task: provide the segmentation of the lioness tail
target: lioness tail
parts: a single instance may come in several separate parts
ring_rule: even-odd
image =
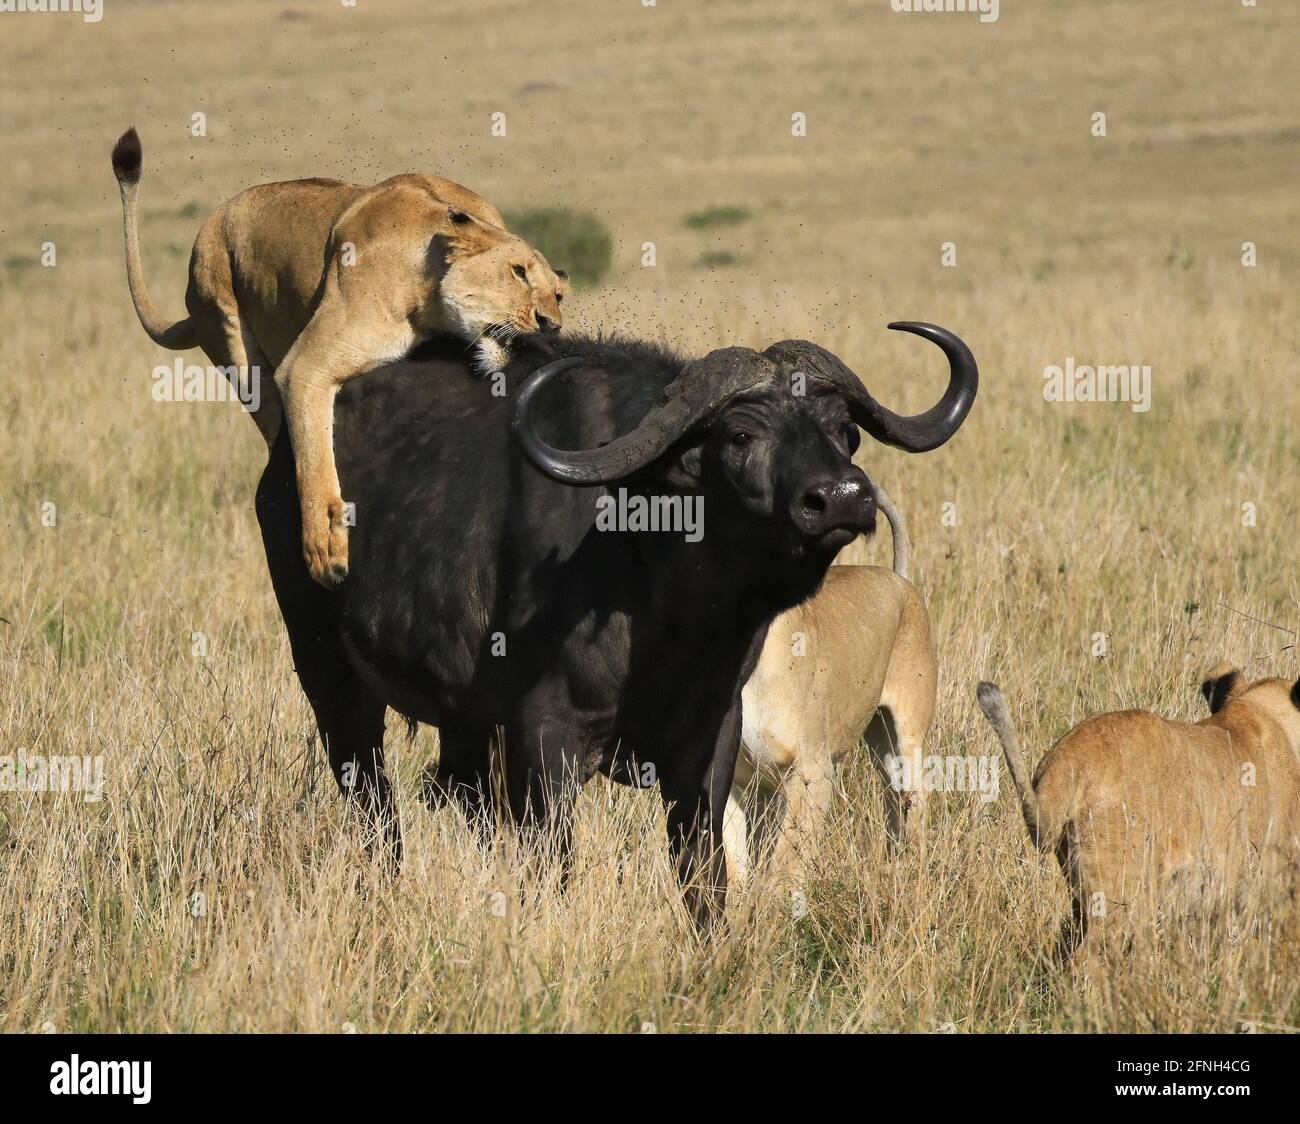
[[[152,301],[145,282],[140,255],[138,229],[138,192],[142,169],[142,144],[133,126],[119,138],[112,151],[112,163],[122,199],[126,262],[130,292],[139,319],[146,332],[157,344],[180,351],[197,346],[197,337],[192,321],[188,318],[172,323],[163,318]]]
[[[909,576],[910,542],[906,528],[901,516],[891,499],[882,487],[875,485],[876,500],[877,508],[885,515],[890,527],[893,547],[893,571],[906,580]]]
[[[1005,696],[996,684],[986,681],[978,683],[977,699],[981,709],[997,735],[1019,796],[1022,813],[1032,842],[1037,848],[1042,846],[1041,816],[1038,799],[1010,717]]]

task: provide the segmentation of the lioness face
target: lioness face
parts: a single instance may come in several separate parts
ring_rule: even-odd
[[[554,270],[540,251],[533,251],[536,261],[532,264],[523,264],[533,296],[534,314],[539,330],[550,331],[558,330],[562,324],[561,306],[570,293],[569,275],[563,270]]]
[[[542,255],[516,236],[506,234],[499,239],[471,253],[452,256],[441,282],[441,300],[463,334],[471,339],[487,336],[503,343],[517,335],[540,331],[557,331],[562,325],[561,305],[568,289],[567,279],[553,271]]]

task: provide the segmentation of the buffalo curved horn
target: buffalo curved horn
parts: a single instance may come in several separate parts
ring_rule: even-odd
[[[661,398],[633,430],[593,449],[557,450],[537,434],[533,415],[536,399],[556,376],[584,362],[578,356],[552,361],[532,374],[515,398],[511,426],[524,453],[540,470],[557,481],[578,486],[594,486],[625,478],[656,459],[690,429],[706,419],[737,394],[766,383],[785,369],[798,369],[832,384],[844,397],[854,421],[878,441],[912,452],[928,451],[945,443],[959,428],[973,404],[978,385],[978,370],[971,352],[959,338],[939,326],[917,322],[893,322],[888,327],[917,334],[939,345],[949,360],[951,380],[941,400],[927,411],[911,417],[899,415],[878,404],[851,370],[833,354],[808,341],[788,340],[774,345],[760,355],[747,348],[723,348],[687,365],[678,377],[666,387]]]
[[[978,388],[978,368],[971,351],[955,334],[937,325],[921,322],[898,321],[889,323],[888,328],[918,335],[939,346],[950,364],[949,383],[941,399],[927,411],[913,416],[901,416],[879,404],[866,389],[858,377],[837,357],[818,345],[803,340],[789,340],[773,345],[764,354],[782,366],[792,366],[832,383],[843,393],[854,421],[878,442],[912,452],[926,452],[941,446],[957,432],[972,407]]]
[[[717,350],[690,364],[665,388],[659,401],[633,430],[593,449],[557,450],[538,435],[533,414],[537,397],[556,376],[584,362],[581,358],[571,357],[550,362],[532,374],[515,397],[511,426],[527,458],[551,478],[571,485],[594,486],[625,478],[662,455],[676,440],[735,395],[769,380],[775,370],[751,349],[734,347]]]

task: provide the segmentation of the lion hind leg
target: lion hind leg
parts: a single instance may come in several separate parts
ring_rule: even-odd
[[[199,345],[216,369],[225,376],[238,399],[252,417],[268,447],[272,445],[280,425],[282,414],[279,396],[269,375],[270,367],[242,317],[233,282],[229,245],[224,234],[223,208],[205,223],[196,239],[186,299],[193,339],[191,346]]]

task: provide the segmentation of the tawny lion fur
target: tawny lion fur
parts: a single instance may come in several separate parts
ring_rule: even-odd
[[[1099,714],[1081,722],[1058,741],[1040,763],[1031,782],[1002,691],[992,683],[980,683],[977,700],[1001,742],[1031,839],[1041,852],[1055,855],[1071,888],[1074,918],[1064,926],[1059,954],[1069,954],[1089,933],[1101,933],[1115,921],[1149,919],[1151,906],[1183,912],[1230,899],[1251,866],[1261,867],[1274,884],[1294,878],[1300,854],[1300,684],[1273,677],[1248,684],[1239,669],[1225,663],[1215,666],[1201,686],[1213,713],[1195,724],[1173,721],[1139,710]]]
[[[877,487],[877,505],[890,523],[894,547],[893,569],[854,565],[832,566],[816,596],[778,617],[770,627],[757,667],[743,689],[742,743],[724,824],[724,848],[731,877],[742,884],[750,874],[749,828],[742,801],[748,791],[767,815],[772,796],[783,796],[784,811],[768,862],[776,877],[797,879],[815,847],[834,787],[834,762],[866,739],[874,762],[889,785],[886,799],[891,835],[902,841],[909,803],[917,820],[924,817],[923,744],[934,714],[937,672],[930,618],[922,598],[907,579],[909,550],[906,528],[888,495]]]

